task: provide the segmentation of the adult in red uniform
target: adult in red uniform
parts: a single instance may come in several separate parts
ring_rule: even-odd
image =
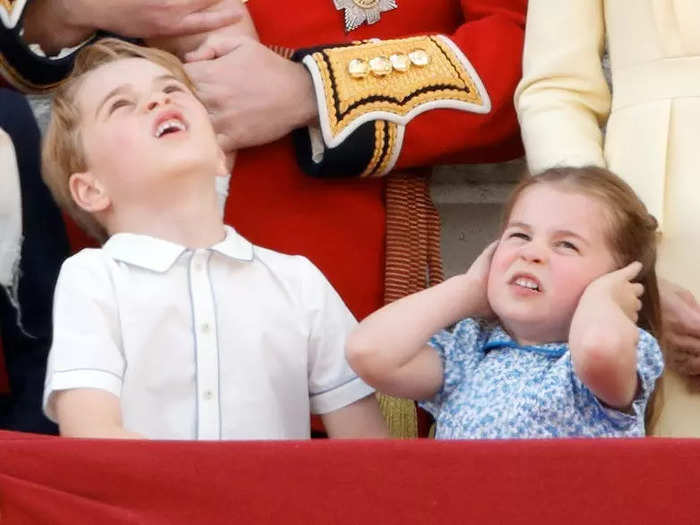
[[[280,251],[306,254],[322,269],[355,314],[360,319],[384,303],[385,210],[384,201],[385,180],[338,179],[338,175],[359,177],[367,168],[377,144],[374,122],[368,122],[331,149],[326,136],[324,161],[314,164],[301,130],[296,150],[289,133],[318,115],[313,92],[298,85],[298,77],[266,47],[243,39],[233,50],[216,59],[192,64],[187,67],[212,113],[216,127],[228,149],[240,149],[283,137],[273,143],[240,151],[233,174],[225,218],[252,241]],[[249,0],[247,5],[262,43],[276,50],[300,50],[375,38],[386,40],[418,35],[446,35],[471,63],[490,100],[490,110],[478,113],[468,109],[447,109],[455,99],[455,91],[434,89],[418,115],[406,122],[402,145],[394,143],[394,172],[441,163],[501,161],[522,154],[512,95],[520,76],[526,0],[399,0],[396,8],[382,13],[379,21],[345,32],[344,12],[336,8],[333,0],[312,0],[302,3],[271,0]],[[431,73],[417,80],[394,70],[382,79],[378,90],[361,93],[367,97],[397,95],[399,107],[413,104],[416,92],[436,87]],[[419,48],[432,52],[425,40],[396,45],[396,50]],[[375,80],[371,72],[366,79],[355,79],[356,87]],[[364,108],[355,120],[368,116],[373,108]],[[392,86],[408,83],[398,94]],[[305,175],[299,163],[318,177]],[[357,45],[357,56],[364,54]]]

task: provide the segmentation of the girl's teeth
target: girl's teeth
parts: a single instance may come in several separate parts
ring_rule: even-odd
[[[530,289],[537,290],[539,289],[539,286],[533,281],[526,279],[520,278],[515,281],[516,285]]]

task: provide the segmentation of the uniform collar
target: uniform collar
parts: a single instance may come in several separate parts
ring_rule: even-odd
[[[520,345],[510,336],[500,324],[494,326],[488,337],[487,341],[482,348],[483,352],[487,352],[494,349],[507,347],[547,355],[553,357],[560,357],[568,351],[568,344],[565,342],[557,342],[534,345]]]
[[[169,241],[146,235],[127,233],[119,233],[114,235],[103,245],[103,249],[115,260],[157,272],[167,272],[184,252],[191,250],[186,247]],[[253,245],[246,239],[237,233],[232,227],[225,225],[226,238],[206,249],[212,250],[231,258],[244,261],[251,261],[253,257]]]

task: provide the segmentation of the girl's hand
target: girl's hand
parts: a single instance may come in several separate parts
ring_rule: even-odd
[[[636,325],[638,318],[638,313],[642,306],[641,297],[644,292],[643,284],[632,282],[642,269],[642,264],[636,261],[623,268],[603,275],[588,285],[579,304],[579,308],[584,302],[590,303],[592,307],[604,309],[617,308]]]
[[[488,301],[487,292],[488,278],[492,259],[500,241],[498,239],[487,246],[472,264],[468,271],[463,276],[463,281],[468,289],[465,289],[465,297],[470,297],[470,308],[476,307],[476,311],[470,312],[470,316],[486,318],[495,316]]]
[[[643,285],[632,281],[642,269],[641,263],[634,262],[623,268],[603,275],[588,285],[581,298],[572,320],[569,335],[569,345],[575,373],[597,397],[612,407],[627,407],[633,399],[637,388],[637,347],[639,336],[639,329],[636,324],[642,304],[640,299],[644,290]]]

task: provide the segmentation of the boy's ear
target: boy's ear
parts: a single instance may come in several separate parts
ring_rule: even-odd
[[[90,171],[73,173],[69,179],[69,187],[71,195],[75,203],[82,209],[88,212],[93,213],[102,211],[110,207],[111,201],[104,186]]]

